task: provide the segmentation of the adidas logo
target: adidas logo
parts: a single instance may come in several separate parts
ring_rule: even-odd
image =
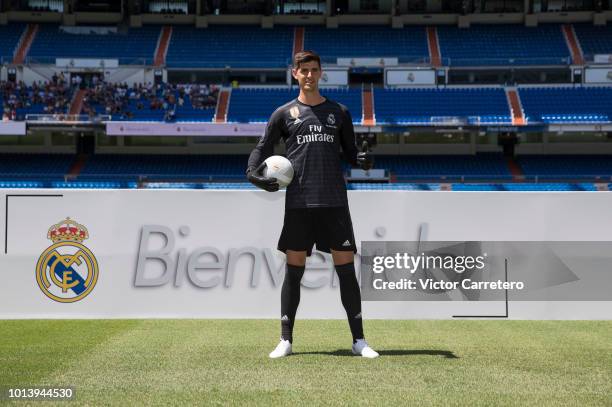
[[[362,317],[362,316],[361,312],[357,314],[354,318],[355,319],[361,319]]]
[[[350,246],[351,245],[349,240],[347,240],[341,245],[345,247],[347,246]]]
[[[287,315],[283,315],[281,319],[281,321],[289,321],[289,319]]]
[[[302,122],[302,120],[300,118],[296,118],[293,123],[295,125],[296,125]]]

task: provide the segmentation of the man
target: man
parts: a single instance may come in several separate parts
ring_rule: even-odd
[[[360,289],[355,275],[354,258],[356,247],[348,205],[346,187],[339,154],[341,149],[346,160],[364,169],[370,169],[372,164],[368,152],[357,152],[351,116],[346,107],[321,96],[317,85],[322,73],[319,56],[310,50],[295,54],[292,74],[299,84],[300,92],[297,98],[278,108],[271,116],[264,133],[248,160],[247,178],[256,186],[270,192],[278,191],[279,187],[276,178],[266,178],[261,174],[265,166],[264,160],[273,154],[273,145],[282,138],[285,142],[287,155],[294,169],[294,177],[286,192],[284,225],[277,248],[287,254],[287,267],[281,293],[281,340],[269,357],[274,358],[286,356],[292,353],[293,328],[300,297],[300,284],[305,268],[306,257],[311,255],[314,243],[318,250],[331,253],[339,279],[342,304],[345,308],[353,340],[352,350],[354,354],[374,359],[379,354],[370,348],[364,338],[362,325]]]

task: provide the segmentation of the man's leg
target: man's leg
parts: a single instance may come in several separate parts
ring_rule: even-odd
[[[347,314],[348,321],[353,338],[353,342],[364,338],[361,311],[361,301],[359,285],[355,274],[354,257],[353,251],[341,251],[331,250],[332,256],[336,270],[339,279],[341,300]]]
[[[353,339],[352,352],[358,355],[369,358],[375,358],[379,356],[377,352],[370,348],[364,338],[361,309],[361,303],[360,288],[355,274],[354,257],[353,251],[337,251],[332,249],[331,253],[339,280],[340,288],[341,300],[346,312],[349,325]]]
[[[287,258],[287,262],[286,271],[281,292],[281,336],[280,341],[276,348],[269,354],[269,358],[278,358],[290,355],[292,352],[292,336],[295,317],[300,300],[300,283],[305,270],[306,251],[300,251],[286,250]]]
[[[281,338],[290,342],[293,340],[292,335],[295,317],[300,300],[300,283],[305,269],[306,251],[299,251],[287,250],[287,265],[286,272],[281,292]]]

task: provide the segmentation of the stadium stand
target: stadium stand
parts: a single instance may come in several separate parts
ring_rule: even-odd
[[[3,62],[10,63],[12,60],[17,47],[19,41],[25,29],[25,24],[12,23],[5,25],[0,25],[0,58]]]
[[[205,29],[195,29],[191,27],[174,26],[166,58],[167,67],[188,67],[221,68],[229,67],[238,68],[257,67],[266,68],[277,68],[289,66],[292,53],[294,27],[278,26],[273,29],[263,29],[256,26],[210,26]]]
[[[148,121],[202,121],[209,122],[213,119],[219,89],[215,86],[200,85],[140,84],[134,87],[130,87],[126,84],[109,84],[101,83],[88,90],[84,99],[83,112],[91,116],[102,114],[111,115],[113,120]]]
[[[0,157],[0,188],[56,187],[61,188],[153,188],[246,189],[255,188],[244,179],[244,167],[247,160],[247,155],[180,155],[100,154],[89,156],[79,174],[69,174],[78,157],[68,154],[36,154],[2,153]],[[526,181],[534,181],[536,177],[545,182],[509,182],[512,178],[502,154],[494,153],[482,153],[475,155],[454,155],[376,156],[376,167],[388,169],[394,175],[395,183],[349,183],[348,189],[371,190],[441,190],[440,181],[448,182],[453,191],[594,191],[598,189],[590,182],[574,183],[566,180],[591,181],[598,177],[609,180],[612,175],[612,158],[604,155],[596,156],[520,156],[516,159],[524,169]],[[344,169],[348,173],[349,165],[345,164]]]
[[[456,66],[517,65],[567,65],[571,62],[570,53],[559,24],[544,24],[537,27],[527,27],[519,25],[472,25],[466,29],[453,26],[438,26],[437,30],[441,53],[444,65]]]
[[[231,95],[228,113],[228,122],[266,122],[275,109],[285,103],[295,98],[298,94],[298,90],[285,88],[239,88],[233,90]]]
[[[398,181],[409,179],[457,178],[462,177],[466,179],[486,179],[490,180],[499,179],[513,179],[506,164],[503,155],[498,153],[483,153],[475,155],[453,155],[449,156],[433,155],[398,156],[376,156],[376,168],[384,168],[389,170],[396,176]]]
[[[251,26],[212,25],[203,29],[185,25],[167,26],[168,51],[157,46],[164,28],[158,25],[126,29],[115,27],[64,27],[52,24],[29,25],[34,39],[31,47],[21,46],[32,62],[55,64],[55,58],[113,58],[124,64],[155,64],[156,71],[174,67],[183,79],[188,68],[201,68],[199,74],[212,68],[229,83],[226,68],[286,68],[295,49],[316,49],[326,63],[336,63],[337,58],[398,58],[400,62],[427,62],[430,58],[429,40],[438,43],[442,65],[478,68],[525,65],[568,65],[575,58],[564,36],[573,27],[580,48],[589,61],[594,54],[612,54],[612,28],[580,23],[571,25],[541,24],[535,28],[521,25],[472,25],[468,29],[447,25],[395,29],[387,26],[341,26],[333,29],[312,25],[301,27],[277,25],[270,29]],[[481,125],[483,130],[498,132],[507,125],[520,132],[521,125],[538,124],[612,123],[612,85],[525,85],[501,87],[495,85],[383,88],[376,83],[370,99],[370,83],[358,84],[348,88],[321,88],[321,94],[348,107],[354,124],[376,125],[395,134],[401,126],[440,125],[448,126]],[[298,89],[286,86],[248,86],[220,88],[214,85],[138,84],[105,83],[96,78],[70,83],[62,74],[47,82],[22,83],[0,82],[3,120],[24,120],[28,114],[64,115],[69,112],[93,116],[110,114],[111,120],[155,122],[212,122],[221,90],[224,109],[219,122],[242,123],[266,123],[275,108],[297,97]],[[141,188],[252,189],[244,177],[245,155],[212,154],[201,155],[87,154],[0,154],[0,188],[25,187],[98,188]],[[391,183],[349,183],[349,189],[439,190],[472,191],[594,191],[612,179],[612,160],[605,155],[563,156],[519,156],[511,159],[499,153],[481,153],[474,155],[376,155],[376,167],[389,171]],[[5,63],[11,61],[27,26],[13,23],[0,27],[0,56]],[[109,143],[110,150],[133,147],[127,135],[120,143]],[[513,120],[509,104],[509,93],[517,92],[513,107],[522,121]],[[354,73],[365,74],[365,83],[373,73],[358,66]],[[303,33],[304,42],[294,42],[297,33]],[[489,148],[495,141],[491,136],[488,140]],[[350,168],[345,162],[347,176]]]
[[[229,107],[228,122],[267,122],[270,116],[276,108],[290,101],[298,96],[298,90],[285,88],[239,88],[232,91]],[[361,89],[357,89],[353,88],[349,89],[322,89],[320,94],[346,106],[352,114],[353,123],[360,123],[362,110],[361,101]]]
[[[0,82],[0,91],[2,95],[2,115],[4,119],[25,120],[26,115],[31,114],[63,114],[67,113],[72,95],[70,87],[65,80],[63,76],[54,76],[53,80],[48,82],[34,82],[32,86],[27,86],[22,82],[18,83],[8,82]]]
[[[188,0],[175,0],[171,2],[163,1],[149,1],[149,13],[174,14],[188,14]]]
[[[519,91],[527,122],[562,123],[571,123],[582,122],[599,123],[612,121],[612,87],[608,86],[557,86],[553,87],[520,87]]]
[[[374,89],[376,115],[377,123],[420,124],[435,122],[438,118],[442,119],[459,118],[472,124],[481,123],[511,123],[510,111],[505,93],[503,88],[494,88],[479,87],[475,88],[416,88],[394,89]]]
[[[537,183],[533,184],[527,183],[518,183],[514,184],[508,183],[503,184],[452,184],[452,191],[596,191],[594,184],[582,183],[575,184],[573,183]]]
[[[573,24],[574,30],[579,41],[583,52],[587,59],[587,60],[591,60],[594,54],[612,54],[612,26],[608,25],[604,26],[598,26],[588,23],[583,23],[581,24]]]
[[[441,25],[436,29],[443,65],[456,66],[544,65],[568,65],[571,61],[571,54],[560,24],[542,24],[536,27],[506,24],[502,25],[473,25],[469,28]],[[282,68],[290,63],[295,27],[277,25],[272,29],[263,29],[257,26],[236,26],[216,25],[201,29],[176,24],[173,28],[166,60],[168,67],[237,68]],[[316,49],[325,62],[335,63],[337,58],[397,57],[400,62],[426,62],[430,59],[426,26],[411,26],[397,30],[386,26],[369,26],[367,30],[362,27],[349,25],[331,29],[319,26],[305,26],[304,31],[304,49]],[[142,61],[151,64],[161,28],[156,25],[132,28],[126,33],[113,32],[112,26],[106,34],[101,34],[98,27],[87,33],[69,33],[66,28],[52,24],[41,24],[28,56],[38,63],[54,63],[55,58],[87,58],[119,58],[121,64],[133,64]],[[587,55],[612,53],[612,36],[610,26],[601,27],[586,23],[573,25],[583,51]],[[0,29],[7,32],[0,37],[1,56],[12,55],[24,25],[12,24]],[[9,43],[9,47],[1,47],[4,41]]]
[[[141,28],[131,28],[125,33],[117,32],[116,27],[106,27],[106,32],[101,31],[99,27],[91,28],[90,33],[71,33],[59,26],[51,24],[41,24],[38,32],[29,50],[28,57],[37,63],[55,64],[57,58],[101,58],[118,59],[120,64],[152,64],[156,47],[160,32],[160,26],[145,26]]]
[[[542,179],[592,179],[598,177],[602,177],[609,178],[612,174],[612,156],[608,155],[521,155],[516,158],[525,175],[530,176],[537,176]]]
[[[247,155],[165,155],[97,154],[89,157],[79,175],[88,179],[107,180],[130,178],[161,178],[166,179],[189,178],[204,178],[215,181],[237,179],[242,181],[244,177],[244,169],[247,159]],[[476,179],[512,179],[502,154],[494,153],[482,153],[474,156],[468,155],[454,155],[450,156],[438,155],[401,156],[383,155],[376,155],[376,167],[387,169],[395,174],[398,180],[426,178],[433,179],[462,177]],[[6,175],[7,171],[1,170],[0,176]],[[37,155],[34,154],[29,156],[33,161]],[[350,167],[347,163],[345,167],[346,172]],[[75,159],[74,155],[68,164]],[[612,168],[607,172],[612,174]]]
[[[64,2],[61,0],[28,0],[28,8],[33,11],[44,11],[63,12],[64,8]]]
[[[63,178],[65,174],[67,174],[74,159],[74,155],[70,154],[37,154],[15,153],[0,153],[0,179],[5,182],[17,180],[31,182],[37,182],[44,180]]]
[[[323,60],[335,63],[337,58],[378,57],[398,57],[400,62],[425,61],[429,59],[429,53],[425,28],[421,26],[413,26],[400,29],[394,29],[384,26],[370,26],[366,29],[360,26],[343,26],[333,29],[315,26],[306,26],[305,31],[305,40],[304,49],[312,49],[317,51]]]
[[[103,154],[91,156],[80,173],[82,179],[109,180],[126,179],[137,180],[144,177],[151,179],[164,180],[188,179],[235,180],[244,180],[244,173],[247,157],[243,155],[199,155],[195,156],[185,155],[115,155]]]

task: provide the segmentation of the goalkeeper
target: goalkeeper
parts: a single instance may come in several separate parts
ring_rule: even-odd
[[[280,189],[276,179],[263,177],[264,160],[273,154],[273,145],[282,138],[285,143],[287,156],[294,169],[294,178],[287,188],[286,193],[284,224],[277,248],[287,254],[287,266],[281,293],[281,336],[279,344],[269,355],[272,359],[292,354],[293,328],[300,299],[300,284],[305,268],[306,257],[311,255],[314,244],[319,251],[331,253],[340,284],[341,301],[345,309],[353,339],[352,350],[354,354],[369,358],[376,358],[379,354],[367,345],[363,332],[360,290],[355,274],[354,255],[357,251],[348,204],[347,193],[340,157],[340,149],[349,163],[367,170],[373,165],[369,152],[357,152],[351,115],[345,106],[320,96],[318,82],[322,74],[319,56],[310,50],[295,54],[292,74],[299,84],[300,92],[297,98],[281,106],[271,115],[263,135],[249,157],[247,173],[248,180],[258,187],[271,192]]]

